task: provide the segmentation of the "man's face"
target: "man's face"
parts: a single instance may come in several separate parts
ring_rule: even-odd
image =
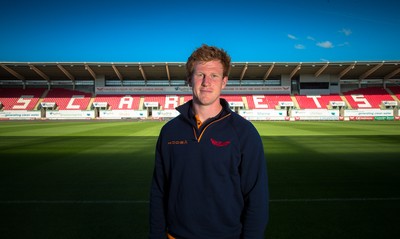
[[[223,66],[219,60],[213,60],[215,61],[203,62],[199,62],[195,63],[194,68],[193,74],[191,78],[191,84],[193,93],[193,97],[194,103],[205,106],[210,105],[216,104],[220,105],[219,99],[222,89],[224,89],[228,80],[227,76],[223,77]]]

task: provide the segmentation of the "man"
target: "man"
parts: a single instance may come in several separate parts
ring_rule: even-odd
[[[165,124],[161,131],[157,142],[154,172],[151,188],[150,205],[150,238],[220,239],[263,238],[264,231],[268,220],[268,190],[266,166],[262,142],[258,133],[252,124],[231,110],[226,100],[220,98],[221,92],[227,84],[230,67],[230,57],[224,50],[212,46],[202,45],[191,54],[186,65],[188,82],[192,89],[193,99],[177,108],[180,113],[177,117]]]

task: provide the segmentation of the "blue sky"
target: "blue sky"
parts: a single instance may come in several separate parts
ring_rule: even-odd
[[[362,61],[400,60],[400,18],[398,12],[400,8],[400,1],[386,0],[305,0],[291,1],[266,0],[262,1],[250,0],[223,0],[184,1],[170,0],[166,1],[154,0],[131,1],[121,0],[105,1],[101,0],[93,1],[76,0],[62,1],[37,1],[7,0],[2,3],[0,10],[0,61],[35,62],[185,62],[192,50],[204,43],[221,47],[228,51],[234,62],[287,62]]]

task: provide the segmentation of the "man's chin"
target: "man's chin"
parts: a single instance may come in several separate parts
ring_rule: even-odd
[[[212,105],[216,100],[217,99],[212,98],[205,97],[201,98],[194,102],[204,106]]]

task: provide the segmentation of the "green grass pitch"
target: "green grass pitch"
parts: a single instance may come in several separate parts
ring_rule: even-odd
[[[0,238],[64,238],[68,239],[129,238],[147,238],[148,224],[148,197],[154,157],[154,149],[159,131],[164,122],[100,121],[4,121],[0,123]],[[400,121],[365,122],[254,122],[263,139],[268,167],[270,192],[270,219],[265,238],[296,238],[344,239],[349,238],[400,238]]]

